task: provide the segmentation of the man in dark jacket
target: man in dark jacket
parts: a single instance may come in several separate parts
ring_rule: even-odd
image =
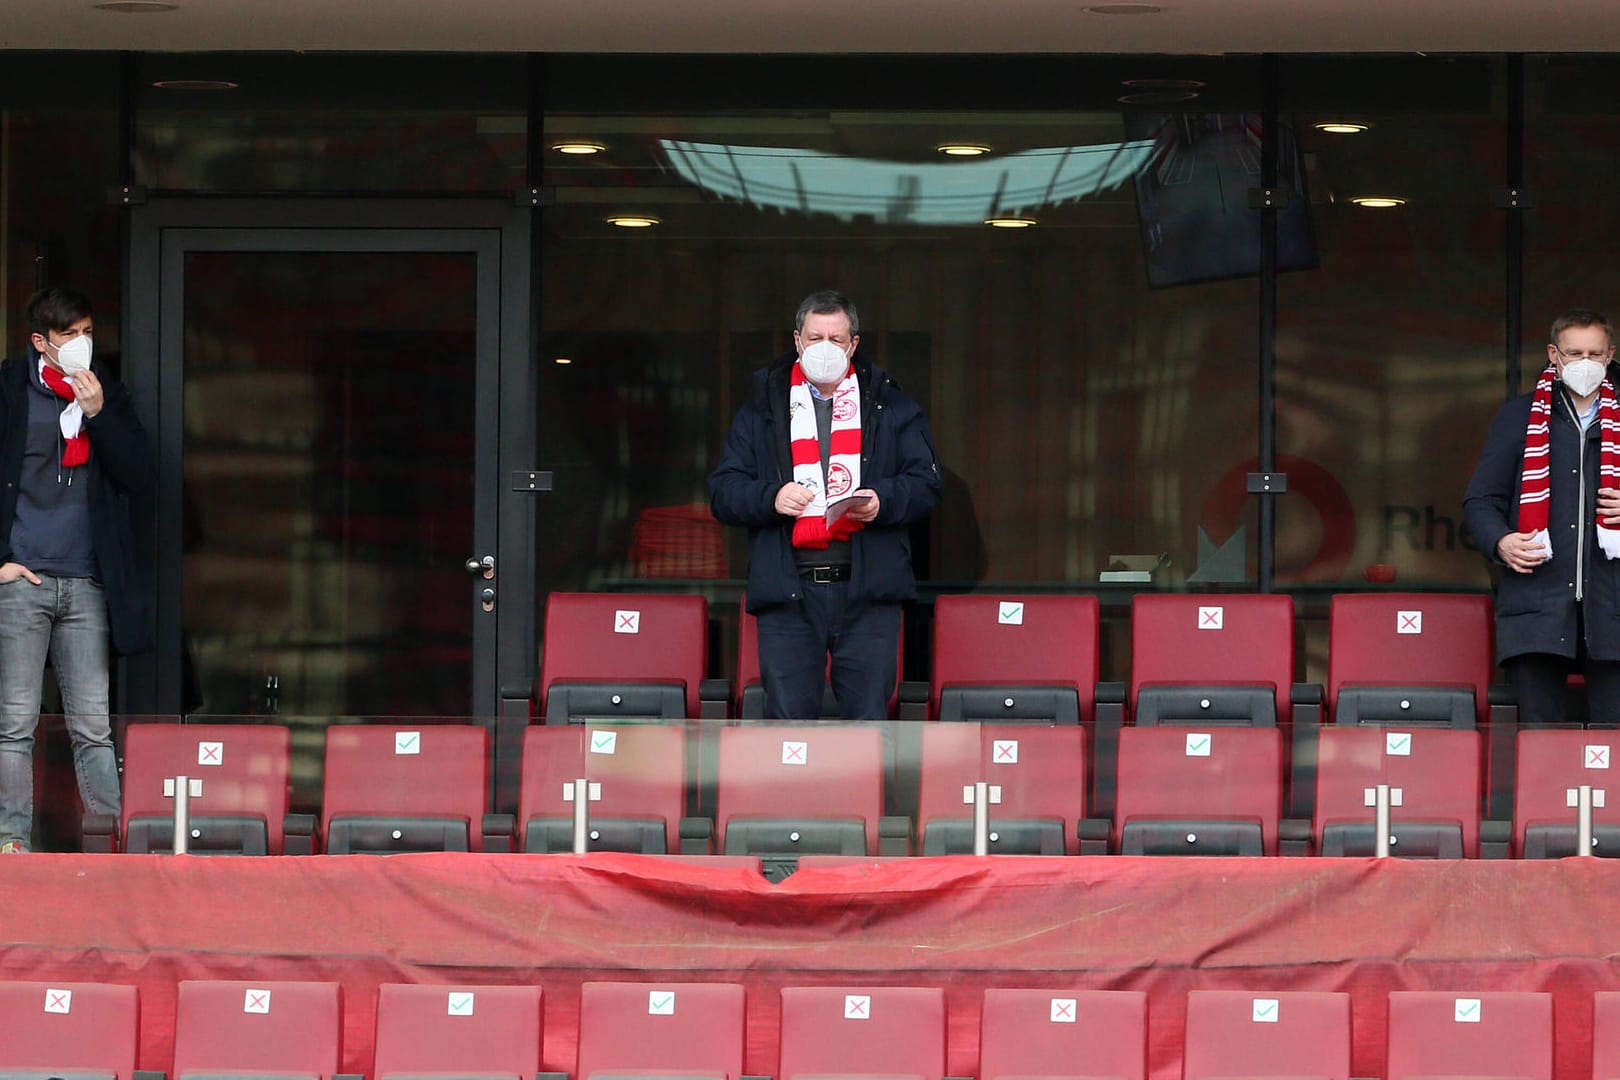
[[[1612,387],[1613,331],[1608,319],[1596,312],[1578,308],[1560,315],[1552,325],[1547,364],[1536,390],[1504,404],[1493,423],[1464,501],[1467,523],[1486,556],[1502,569],[1496,600],[1497,654],[1516,692],[1522,722],[1540,724],[1564,721],[1565,686],[1570,672],[1584,673],[1592,722],[1620,723],[1620,560],[1605,549],[1620,549],[1620,537],[1598,524],[1620,524],[1620,491],[1603,470],[1604,427],[1617,425]]]
[[[919,406],[887,375],[858,353],[859,321],[854,305],[841,293],[826,291],[812,294],[800,305],[795,322],[795,349],[755,375],[749,400],[741,408],[725,441],[722,459],[709,478],[712,514],[721,522],[749,529],[748,608],[757,618],[759,656],[768,716],[779,719],[818,718],[829,664],[833,689],[844,719],[884,719],[894,684],[902,602],[916,595],[907,527],[926,516],[939,501],[942,483],[927,421]]]
[[[81,797],[87,812],[118,815],[122,803],[109,721],[110,651],[135,652],[147,648],[147,620],[128,501],[151,491],[155,477],[149,446],[126,389],[92,365],[93,320],[88,299],[68,289],[47,289],[33,296],[27,310],[31,346],[25,358],[0,365],[0,656],[0,853],[27,851],[33,816],[33,748],[47,655],[57,673]]]

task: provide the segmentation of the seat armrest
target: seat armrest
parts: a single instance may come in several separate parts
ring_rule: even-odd
[[[897,719],[907,722],[927,720],[930,695],[930,683],[913,680],[900,682],[898,689],[898,700]]]
[[[906,856],[911,854],[912,842],[912,821],[910,817],[897,815],[886,815],[879,818],[879,856]]]
[[[1500,706],[1511,706],[1516,708],[1517,704],[1516,695],[1512,686],[1508,684],[1491,684],[1487,691],[1487,700],[1489,705],[1493,707]]]
[[[714,849],[713,839],[714,831],[713,823],[710,819],[701,817],[684,817],[679,820],[680,855],[705,855],[712,854]]]
[[[563,1072],[544,1071],[535,1073],[536,1080],[568,1080],[569,1073]]]
[[[330,1080],[365,1080],[364,1074],[334,1073]]]
[[[1287,814],[1292,817],[1311,819],[1314,815],[1319,733],[1323,723],[1323,707],[1320,686],[1313,684],[1295,684],[1294,691],[1309,689],[1314,691],[1314,700],[1305,700],[1291,692],[1293,711],[1289,765]]]
[[[723,678],[702,679],[699,684],[699,693],[700,719],[725,719],[729,717],[732,689],[731,681]]]
[[[1481,859],[1508,859],[1512,835],[1512,824],[1511,820],[1490,819],[1481,820],[1479,832],[1480,855]]]
[[[118,815],[86,813],[82,819],[82,827],[83,839],[82,848],[85,853],[112,853],[119,849],[118,838],[119,819]]]
[[[312,855],[318,850],[316,832],[316,815],[304,813],[293,813],[285,816],[283,825],[284,841],[284,853],[288,855]]]
[[[131,1074],[131,1080],[165,1080],[166,1076],[166,1072],[159,1070],[152,1070],[134,1069]]]
[[[1279,856],[1298,857],[1311,855],[1312,823],[1311,819],[1285,818],[1279,822]]]
[[[1320,684],[1306,683],[1295,683],[1290,688],[1290,701],[1294,706],[1307,705],[1321,705],[1324,701],[1324,689]]]
[[[492,813],[483,815],[482,826],[482,839],[483,851],[487,853],[512,853],[515,849],[516,824],[515,815],[504,813]]]
[[[1093,814],[1111,818],[1115,811],[1117,780],[1117,761],[1119,734],[1126,717],[1126,690],[1124,682],[1097,683],[1093,720],[1092,759],[1093,785],[1091,807]]]
[[[1105,681],[1096,683],[1094,700],[1098,705],[1105,704],[1123,705],[1125,703],[1127,686],[1124,682]]]
[[[1111,832],[1111,821],[1103,818],[1087,818],[1078,820],[1077,829],[1079,841],[1079,852],[1082,856],[1091,855],[1108,855],[1108,843]]]

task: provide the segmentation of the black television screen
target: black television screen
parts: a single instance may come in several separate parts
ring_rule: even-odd
[[[1150,286],[1158,287],[1256,275],[1260,267],[1260,210],[1250,207],[1249,192],[1261,186],[1261,120],[1256,113],[1173,114],[1127,116],[1126,127],[1130,139],[1151,139],[1155,145],[1150,162],[1136,176],[1137,202]],[[1278,270],[1315,268],[1319,261],[1305,183],[1303,158],[1292,128],[1278,126],[1278,182],[1291,193],[1288,203],[1278,214]]]

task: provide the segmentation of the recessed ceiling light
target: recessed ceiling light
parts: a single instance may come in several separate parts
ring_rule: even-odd
[[[1162,13],[1164,9],[1159,5],[1144,3],[1109,3],[1089,6],[1082,9],[1087,12],[1102,15],[1146,15]]]
[[[1349,201],[1354,204],[1366,208],[1384,209],[1397,207],[1406,205],[1408,201],[1405,197],[1390,195],[1363,195],[1351,197]]]
[[[568,357],[557,357],[553,359],[555,364],[561,366],[573,365],[573,360]]]
[[[171,90],[194,91],[219,91],[239,88],[238,82],[224,80],[198,79],[171,79],[155,81],[151,85],[156,88]]]
[[[1138,78],[1122,80],[1122,85],[1129,88],[1147,90],[1196,90],[1204,88],[1207,84],[1203,80],[1170,78]]]
[[[996,228],[1009,229],[1021,229],[1031,227],[1037,224],[1037,220],[1031,217],[1005,215],[985,218],[983,224]]]
[[[955,142],[940,143],[936,148],[937,152],[947,156],[968,157],[982,156],[991,152],[991,147],[981,143]]]
[[[551,149],[556,152],[568,155],[586,156],[603,152],[607,148],[603,143],[587,140],[568,140],[552,143]]]
[[[1349,121],[1324,121],[1313,124],[1315,130],[1331,134],[1357,134],[1367,131],[1370,126],[1365,123]]]
[[[135,14],[171,12],[179,9],[179,4],[165,0],[109,0],[109,2],[96,3],[91,5],[95,9],[112,13]]]
[[[1163,105],[1181,103],[1197,99],[1201,95],[1195,90],[1153,90],[1129,93],[1115,98],[1118,103],[1132,105]]]
[[[605,218],[606,222],[618,227],[636,229],[653,227],[661,223],[661,219],[655,216],[646,214],[616,214]]]

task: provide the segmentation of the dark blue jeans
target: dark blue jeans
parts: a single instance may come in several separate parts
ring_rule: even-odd
[[[758,649],[768,719],[811,720],[821,717],[824,690],[829,673],[841,718],[848,720],[887,720],[890,698],[895,685],[901,616],[899,604],[848,604],[848,582],[818,584],[805,579],[801,603],[784,605],[757,613]]]

